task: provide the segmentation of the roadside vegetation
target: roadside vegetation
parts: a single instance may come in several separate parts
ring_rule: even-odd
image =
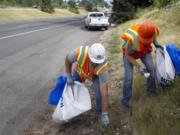
[[[71,12],[66,9],[63,9],[55,8],[55,12],[51,14],[45,12],[41,12],[39,9],[25,8],[20,8],[10,7],[12,8],[7,8],[1,9],[0,7],[0,22],[2,21],[19,20],[33,19],[44,18],[60,17],[75,16],[82,15],[86,15],[87,13],[87,11],[83,9],[79,9],[79,14],[76,14]]]
[[[68,0],[70,1],[56,0],[52,0],[54,1],[48,0],[4,0],[0,0],[0,21],[18,20],[33,19],[40,18],[59,17],[69,16],[86,15],[90,11],[105,11],[106,8],[109,8],[109,6],[105,1],[101,0],[93,0],[89,1],[85,0],[80,1]]]
[[[55,9],[56,8],[66,9],[73,13],[77,14],[81,13],[79,11],[80,8],[83,8],[88,11],[96,11],[100,10],[97,8],[109,8],[109,6],[106,1],[102,0],[90,0],[92,1],[84,0],[78,1],[70,0],[66,1],[62,0],[0,0],[0,8],[5,8],[10,6],[11,7],[26,7],[39,8],[42,12],[46,12],[51,14],[55,12],[56,12]]]
[[[145,0],[147,1],[143,0],[114,0],[113,5],[114,18],[113,18],[116,23],[122,23],[131,19],[133,19],[137,17],[136,15],[139,11],[143,11],[148,9],[151,10],[155,8],[162,8],[167,7],[171,5],[179,2],[180,0]]]
[[[146,86],[146,79],[142,76],[135,70],[134,76],[133,87],[133,96],[131,101],[132,109],[132,114],[126,114],[120,112],[116,118],[120,120],[119,127],[121,127],[123,134],[130,135],[179,135],[180,133],[180,82],[179,76],[170,86],[162,87],[158,86],[157,90],[158,96],[153,97],[149,97],[145,96]],[[115,75],[118,75],[122,82],[123,81],[124,74],[123,70],[122,51],[118,49],[120,49],[120,45],[122,41],[120,39],[121,35],[132,25],[146,21],[151,21],[155,23],[158,27],[160,31],[160,35],[158,39],[159,43],[163,45],[166,45],[170,43],[175,43],[180,49],[180,40],[179,42],[180,34],[179,35],[180,27],[180,4],[173,4],[160,9],[153,9],[155,10],[149,9],[142,10],[136,15],[140,18],[128,21],[119,25],[118,26],[114,35],[113,45],[109,47],[110,54],[109,58],[110,64],[110,70],[111,78],[113,79]],[[117,91],[117,95],[113,94],[111,98],[115,101],[111,103],[111,108],[117,107],[120,103],[120,100],[122,96],[122,87],[120,88],[113,87],[112,91]],[[117,130],[117,125],[112,124],[113,127],[112,131]],[[155,59],[155,55],[153,52],[153,56]],[[114,123],[114,121],[111,122]]]

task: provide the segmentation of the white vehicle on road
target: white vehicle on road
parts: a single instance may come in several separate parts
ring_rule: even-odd
[[[109,17],[106,17],[103,12],[89,12],[86,18],[85,19],[85,26],[88,30],[89,29],[93,27],[102,28],[108,29],[110,23],[109,22]]]

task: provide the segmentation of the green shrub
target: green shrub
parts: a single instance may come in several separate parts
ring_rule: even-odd
[[[131,19],[134,18],[135,13],[135,9],[133,5],[131,5],[128,1],[120,0],[114,0],[114,4],[113,8],[114,14],[115,18],[114,16],[114,21],[117,23],[121,23]]]
[[[66,2],[63,2],[60,7],[64,9],[67,9],[68,5]]]
[[[52,13],[54,12],[54,8],[51,2],[51,0],[42,0],[41,9],[41,11],[45,12]]]
[[[170,0],[153,0],[153,5],[157,7],[163,7],[170,3]]]
[[[69,1],[68,3],[69,11],[74,13],[79,14],[78,8],[75,2],[73,1]]]
[[[87,1],[85,5],[85,9],[90,12],[91,11],[93,10],[93,3],[89,1]]]
[[[69,8],[69,11],[75,13],[75,14],[79,14],[79,11],[75,8]]]
[[[4,4],[8,5],[8,1],[6,0],[0,0],[0,4]]]

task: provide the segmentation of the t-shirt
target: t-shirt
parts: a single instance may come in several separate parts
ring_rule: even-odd
[[[99,74],[99,78],[100,84],[104,84],[109,82],[109,74],[108,69],[107,67],[104,71]],[[76,58],[77,49],[73,50],[68,56],[68,58],[69,62],[73,63],[77,61]],[[88,69],[90,72],[93,68],[92,64],[91,63],[87,63],[90,65],[88,65]]]
[[[133,51],[131,46],[129,40],[126,40],[125,44],[124,45],[125,49],[127,53],[132,53]]]

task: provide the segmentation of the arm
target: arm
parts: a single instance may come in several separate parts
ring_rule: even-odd
[[[107,113],[108,109],[108,89],[109,75],[108,68],[104,70],[99,76],[100,85],[100,89],[102,100],[102,112],[101,117],[102,127],[108,128],[109,122],[108,111]]]
[[[100,84],[100,90],[102,98],[102,112],[107,112],[108,106],[108,84]]]
[[[76,61],[76,51],[77,50],[73,51],[68,55],[66,56],[65,61],[65,65],[67,76],[67,84],[72,85],[74,84],[73,77],[71,73],[72,68],[72,64]]]
[[[109,119],[107,109],[108,111],[108,84],[106,83],[102,84],[100,84],[100,88],[102,99],[102,112],[101,116],[102,128],[103,128],[107,129],[109,126]]]
[[[72,63],[70,61],[69,63],[68,56],[67,54],[65,61],[66,72],[67,74],[71,74],[72,67]]]
[[[127,51],[126,49],[125,55],[126,59],[138,69],[140,73],[146,77],[146,78],[149,77],[150,74],[149,74],[145,68],[140,65],[139,64],[136,60],[137,59],[135,59],[130,55],[131,51]],[[127,45],[131,46],[128,44],[127,44]],[[127,48],[127,47],[126,46],[126,48]]]
[[[139,65],[137,61],[135,61],[137,60],[133,58],[130,54],[126,52],[125,55],[128,61],[136,67],[138,68]]]
[[[72,66],[73,63],[76,62],[76,49],[74,50],[67,55],[65,59],[65,66],[67,74],[71,74]]]

